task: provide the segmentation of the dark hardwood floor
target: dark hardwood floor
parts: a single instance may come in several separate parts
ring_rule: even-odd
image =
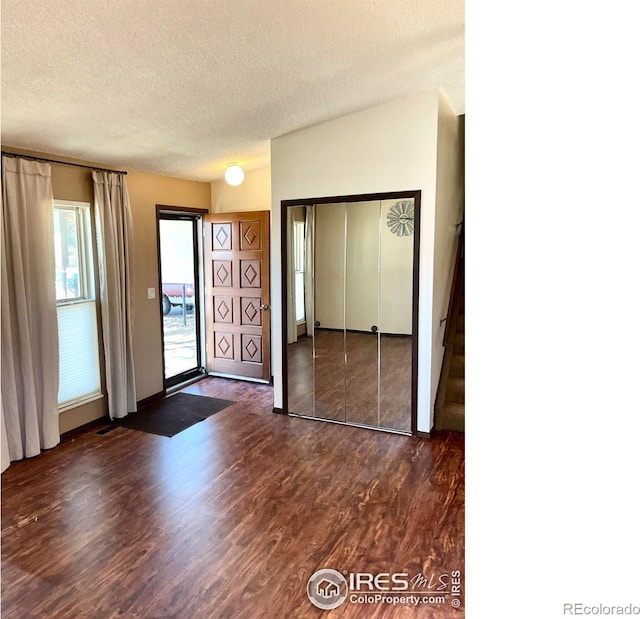
[[[35,458],[13,463],[2,476],[2,619],[63,618],[198,618],[399,617],[455,618],[464,616],[464,436],[442,432],[427,440],[273,414],[272,390],[269,386],[207,378],[184,391],[235,400],[235,404],[170,439],[119,427],[101,436],[93,429]],[[350,572],[402,572],[437,577],[459,569],[462,574],[462,606],[455,609],[451,598],[439,606],[414,606],[383,603],[357,605],[347,600],[339,608],[325,613],[311,604],[306,595],[307,579],[318,569],[327,567]]]

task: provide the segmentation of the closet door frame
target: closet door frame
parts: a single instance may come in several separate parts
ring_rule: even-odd
[[[289,414],[288,403],[287,312],[287,301],[288,245],[290,241],[287,234],[287,209],[292,207],[323,204],[389,200],[398,199],[414,199],[413,265],[412,322],[411,435],[418,435],[417,426],[418,352],[419,331],[418,326],[419,275],[421,190],[405,191],[348,195],[315,197],[286,200],[281,201],[281,256],[282,358],[282,381],[283,404],[282,413]],[[376,430],[388,432],[393,430],[361,426]],[[346,425],[356,425],[334,420],[333,423],[342,423]]]

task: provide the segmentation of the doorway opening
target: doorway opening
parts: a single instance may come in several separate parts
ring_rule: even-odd
[[[201,338],[202,329],[201,320],[201,275],[202,251],[199,240],[202,233],[202,215],[205,211],[175,207],[157,207],[159,272],[160,276],[159,296],[162,321],[164,385],[166,389],[204,374]]]

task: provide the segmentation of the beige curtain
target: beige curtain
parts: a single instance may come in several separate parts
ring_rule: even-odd
[[[11,157],[2,157],[2,182],[1,279],[2,388],[1,411],[3,417],[2,446],[9,454],[2,454],[2,467],[15,460],[33,456],[59,443],[58,395],[58,338],[55,287],[55,269],[53,215],[53,199],[50,164]]]
[[[4,408],[3,410],[1,399],[0,400],[0,413],[1,435],[1,448],[0,446],[1,465],[0,472],[4,472],[9,466],[10,462],[8,440],[5,427],[4,416]]]
[[[109,414],[112,419],[125,417],[129,412],[137,411],[132,337],[133,319],[131,308],[132,286],[130,274],[133,246],[131,212],[125,176],[117,173],[93,171],[96,218],[97,240],[99,263],[102,322],[106,368],[106,380]]]

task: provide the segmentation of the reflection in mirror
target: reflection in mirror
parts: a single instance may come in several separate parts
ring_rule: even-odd
[[[287,281],[288,289],[287,307],[288,375],[288,407],[291,412],[311,416],[314,412],[313,355],[313,207],[300,206],[288,209],[287,236],[289,240],[287,262],[289,268]]]
[[[408,335],[394,335],[382,334],[380,340],[380,427],[399,431],[410,432],[411,428],[412,338]]]
[[[374,201],[347,203],[346,284],[346,422],[374,426],[378,426],[378,327],[379,233],[380,201]]]
[[[414,198],[318,204],[287,209],[288,268],[287,277],[288,411],[296,414],[407,433],[411,433],[413,369],[413,342]]]
[[[345,421],[345,332],[345,260],[346,204],[315,204],[314,297],[315,324],[314,333],[314,356],[315,416],[321,418]]]
[[[380,261],[380,386],[380,427],[411,432],[412,342],[413,262],[413,220],[406,215],[413,215],[413,200],[384,200],[381,204]]]
[[[311,337],[300,337],[297,342],[288,345],[288,405],[289,411],[299,414],[312,416],[314,412],[313,359],[313,341]]]

